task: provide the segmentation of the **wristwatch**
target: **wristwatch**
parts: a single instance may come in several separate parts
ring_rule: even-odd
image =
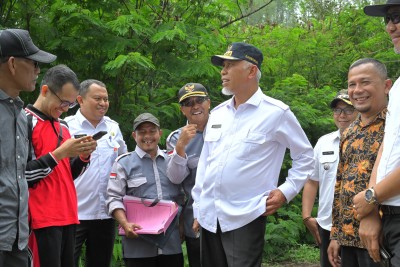
[[[375,192],[372,186],[371,188],[367,189],[365,193],[365,199],[368,204],[378,205],[379,203],[375,195]]]

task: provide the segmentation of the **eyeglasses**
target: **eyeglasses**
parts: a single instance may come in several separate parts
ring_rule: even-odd
[[[33,63],[34,68],[37,69],[39,68],[39,62],[36,61],[28,58],[22,57],[16,57],[18,58],[26,60],[28,60]]]
[[[353,108],[343,108],[345,109],[338,108],[334,108],[333,111],[335,115],[341,115],[342,111],[345,115],[350,115],[354,113],[355,109]]]
[[[197,97],[193,98],[189,98],[181,102],[180,105],[186,107],[192,107],[196,104],[201,104],[209,98],[207,97]]]
[[[389,13],[391,14],[386,14],[386,16],[384,18],[385,24],[388,24],[390,20],[394,24],[398,24],[400,21],[400,13]]]
[[[53,94],[60,100],[60,106],[58,107],[62,108],[69,107],[69,109],[74,107],[78,104],[77,103],[76,101],[72,102],[67,101],[63,100],[49,87],[48,87],[49,89],[52,93]]]

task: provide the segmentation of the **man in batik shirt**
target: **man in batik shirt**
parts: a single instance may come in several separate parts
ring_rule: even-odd
[[[387,71],[385,65],[374,59],[365,58],[356,61],[350,66],[348,74],[348,91],[351,103],[361,113],[357,118],[343,133],[340,143],[340,157],[337,174],[332,215],[333,220],[331,234],[331,241],[328,250],[329,262],[335,267],[359,267],[380,266],[372,260],[360,239],[358,231],[359,226],[352,200],[355,195],[367,188],[374,163],[380,146],[383,140],[387,101],[387,95],[392,84],[387,77]]]

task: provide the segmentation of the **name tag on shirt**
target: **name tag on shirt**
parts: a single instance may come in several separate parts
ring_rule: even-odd
[[[334,151],[326,151],[322,152],[322,155],[333,155],[334,153]]]
[[[221,124],[215,124],[217,125],[212,125],[211,128],[221,128]]]

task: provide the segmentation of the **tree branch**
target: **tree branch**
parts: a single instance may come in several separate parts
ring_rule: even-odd
[[[259,11],[267,6],[273,2],[275,0],[270,0],[270,1],[257,9],[247,14],[243,15],[236,19],[230,21],[221,26],[220,29],[224,28],[244,18],[248,17],[253,14]]]

